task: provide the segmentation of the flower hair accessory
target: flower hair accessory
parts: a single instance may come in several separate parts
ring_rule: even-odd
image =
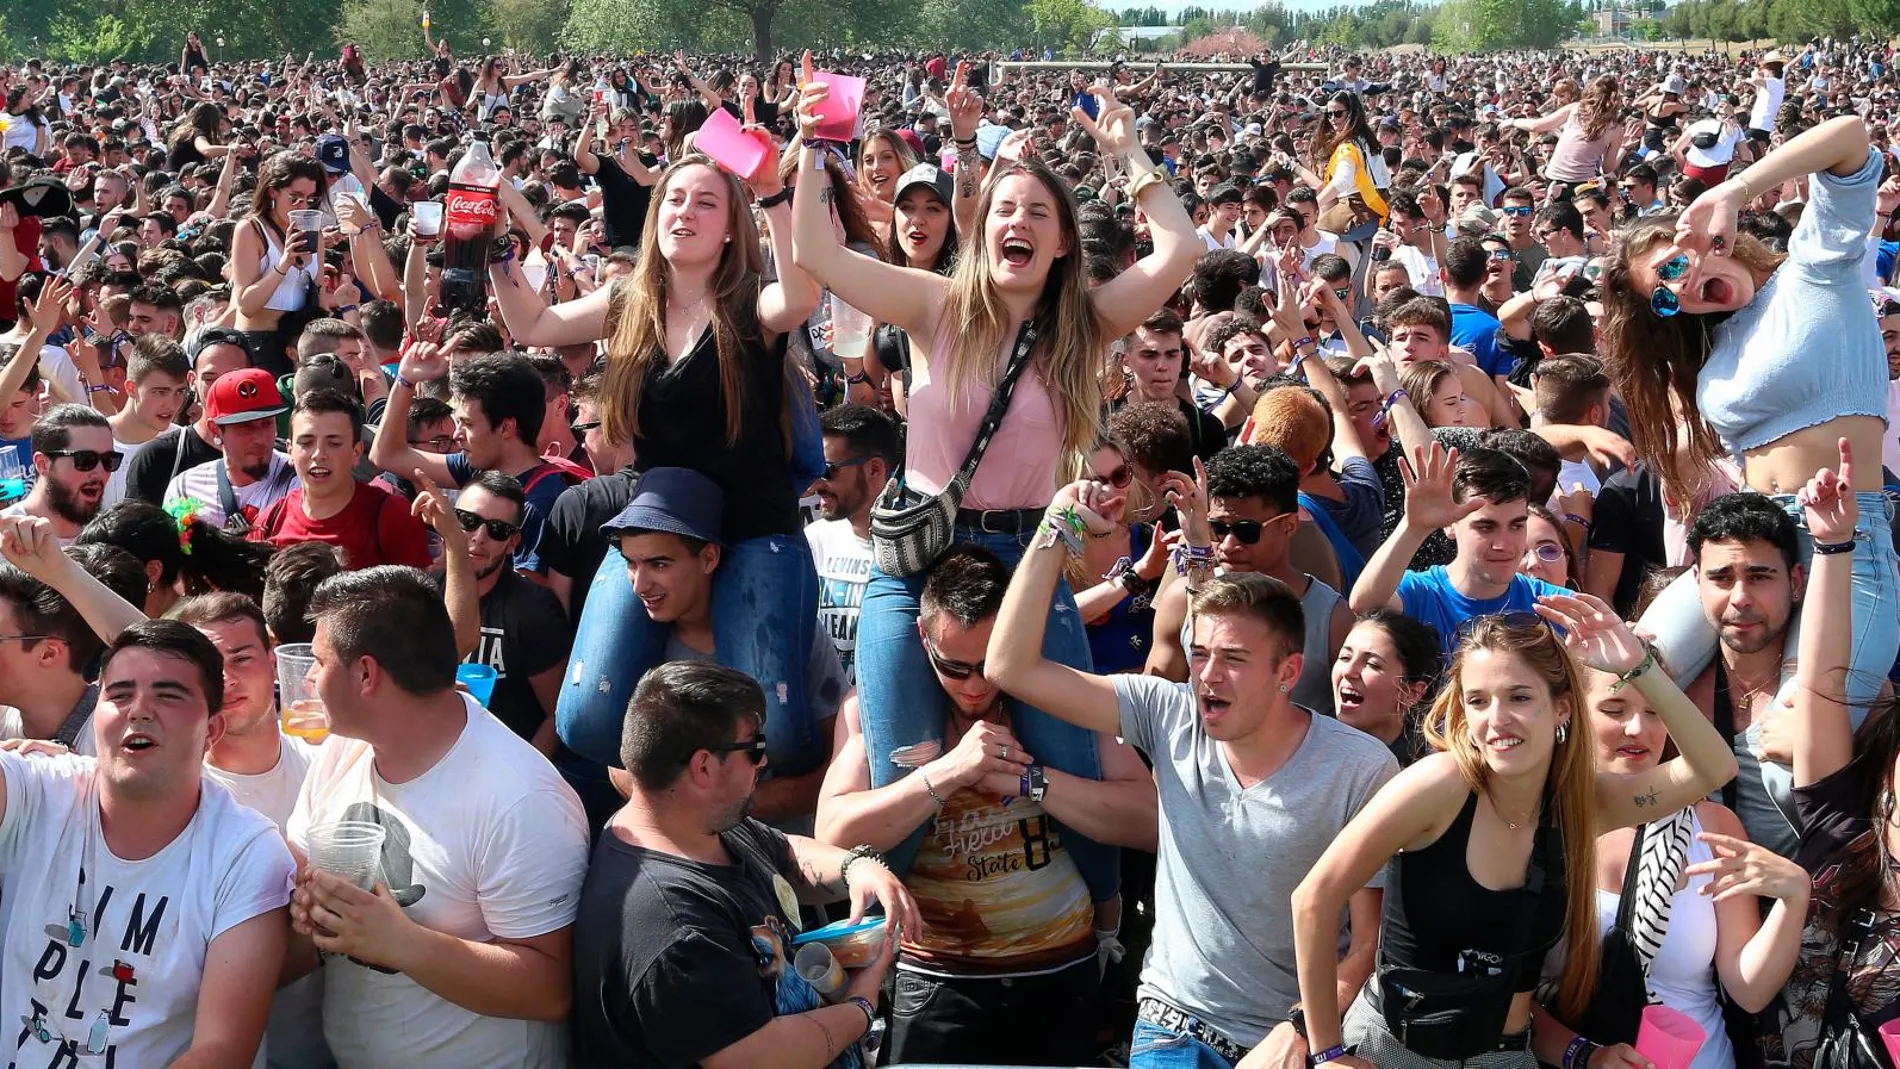
[[[187,556],[193,552],[192,539],[193,524],[197,521],[199,509],[204,508],[204,503],[194,498],[185,497],[166,505],[165,510],[174,520],[177,527],[180,551]]]

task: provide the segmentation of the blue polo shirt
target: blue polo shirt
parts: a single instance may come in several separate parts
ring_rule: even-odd
[[[1431,625],[1438,630],[1441,652],[1448,662],[1459,643],[1460,629],[1467,621],[1480,616],[1531,611],[1539,596],[1574,594],[1570,590],[1520,574],[1515,576],[1505,594],[1495,599],[1481,600],[1465,597],[1451,585],[1446,565],[1438,565],[1424,571],[1408,571],[1400,581],[1398,592],[1403,613]]]

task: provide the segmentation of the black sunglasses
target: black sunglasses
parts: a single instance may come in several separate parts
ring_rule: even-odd
[[[925,636],[924,645],[928,656],[935,670],[946,678],[958,681],[984,675],[985,661],[970,662],[950,660],[940,657],[932,641]]]
[[[570,426],[571,431],[578,437],[597,429],[602,426],[602,421],[598,420],[582,422],[573,423]]]
[[[1532,611],[1517,610],[1501,613],[1485,614],[1466,618],[1457,626],[1456,633],[1462,639],[1469,636],[1482,621],[1495,621],[1510,630],[1529,630],[1537,628],[1549,629],[1550,625],[1543,617]]]
[[[763,763],[767,755],[767,741],[765,733],[761,732],[751,738],[737,742],[705,747],[708,751],[719,754],[734,753],[743,753],[752,765],[757,766]]]
[[[850,460],[839,462],[826,462],[823,471],[822,478],[826,481],[833,481],[844,469],[859,467],[874,459],[870,454]]]
[[[1209,529],[1215,542],[1223,541],[1230,535],[1241,545],[1253,545],[1258,543],[1266,527],[1266,523],[1256,520],[1243,520],[1231,522],[1209,520]]]
[[[71,459],[75,469],[80,472],[89,472],[103,464],[106,472],[117,472],[124,459],[124,454],[117,451],[75,450],[45,450],[45,455],[56,458],[63,457]]]
[[[496,541],[506,541],[520,531],[520,526],[496,519],[487,519],[467,510],[456,509],[455,513],[460,525],[465,532],[472,533],[479,528],[484,529],[490,538]]]

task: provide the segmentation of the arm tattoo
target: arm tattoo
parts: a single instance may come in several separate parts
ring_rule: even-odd
[[[1659,805],[1659,799],[1658,792],[1652,787],[1649,791],[1643,794],[1636,795],[1634,799],[1635,805],[1639,808],[1655,807]]]
[[[810,860],[800,860],[799,871],[805,883],[810,887],[828,894],[838,895],[844,893],[843,880],[835,878],[827,878],[817,864]]]

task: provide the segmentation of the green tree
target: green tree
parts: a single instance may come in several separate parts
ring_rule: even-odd
[[[83,20],[72,14],[60,14],[48,27],[49,36],[46,47],[49,57],[73,62],[95,64],[129,56],[145,44],[144,40],[137,38],[133,27],[115,14],[102,14]]]
[[[427,54],[426,46],[420,27],[421,5],[414,0],[346,0],[336,32],[338,40],[355,42],[367,59],[373,62],[419,58]],[[446,36],[465,53],[474,52],[479,39],[456,35],[448,27],[433,25],[432,32],[438,36]]]
[[[503,45],[529,54],[542,54],[553,50],[568,19],[570,5],[568,0],[489,0],[489,20]]]

